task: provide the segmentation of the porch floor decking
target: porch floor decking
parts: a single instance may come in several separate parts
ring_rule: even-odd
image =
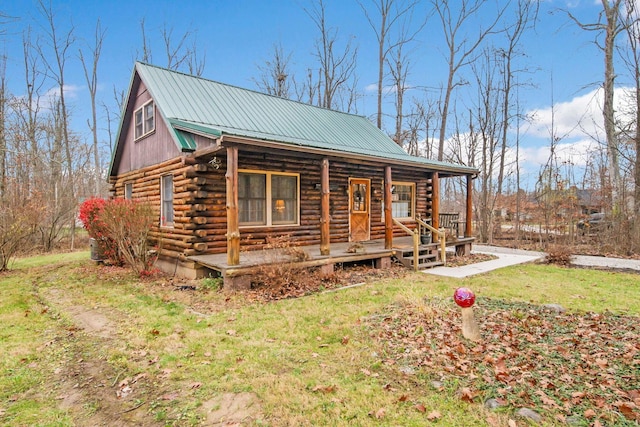
[[[189,256],[188,259],[210,269],[220,272],[223,277],[231,277],[246,274],[250,274],[263,265],[293,261],[300,267],[312,267],[330,264],[356,262],[367,260],[378,260],[394,256],[397,250],[404,250],[411,249],[413,245],[411,236],[393,237],[393,249],[384,249],[384,239],[380,239],[358,242],[360,247],[357,251],[353,252],[354,242],[338,242],[330,244],[330,255],[320,255],[320,245],[296,246],[308,254],[308,259],[301,261],[295,261],[291,255],[284,254],[282,249],[264,249],[240,252],[240,265],[228,265],[226,253]],[[447,247],[471,243],[475,238],[459,238],[455,241],[447,241]],[[421,245],[421,247],[438,247],[438,243],[432,243],[428,245]],[[353,251],[348,251],[351,247]]]

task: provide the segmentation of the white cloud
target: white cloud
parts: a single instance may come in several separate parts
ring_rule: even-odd
[[[568,101],[558,103],[548,108],[529,111],[527,115],[531,118],[530,122],[522,127],[521,134],[539,138],[551,139],[552,134],[558,141],[586,138],[600,140],[604,138],[602,111],[603,107],[603,88],[598,88],[587,93],[576,97]],[[629,111],[629,94],[632,93],[630,88],[622,87],[616,89],[614,95],[614,107],[618,114],[618,118],[622,123],[630,120],[623,111]]]
[[[65,85],[63,86],[65,97],[68,99],[75,99],[78,97],[78,93],[84,89],[80,86],[76,85]],[[45,98],[54,99],[60,96],[60,88],[56,86],[48,90],[44,96]]]
[[[53,87],[47,91],[44,95],[40,96],[37,101],[39,107],[49,110],[53,109],[54,104],[60,95],[60,87]],[[83,87],[76,85],[64,85],[64,93],[67,100],[76,100],[79,94],[83,89]]]
[[[387,86],[383,86],[382,90],[384,96],[394,94],[397,92],[397,87],[393,85],[389,85]],[[365,92],[370,92],[377,93],[378,87],[378,85],[374,83],[375,84],[370,84],[364,87]],[[414,86],[408,85],[405,86],[405,91],[410,90],[414,88]]]
[[[593,154],[600,146],[590,139],[583,139],[575,142],[557,144],[555,148],[555,155],[557,164],[568,164],[575,166],[581,167],[586,165]],[[547,145],[535,147],[523,147],[520,151],[520,156],[521,162],[542,166],[548,162],[551,152],[551,147]]]
[[[368,85],[364,87],[365,92],[376,92],[377,90],[377,84],[373,83]]]

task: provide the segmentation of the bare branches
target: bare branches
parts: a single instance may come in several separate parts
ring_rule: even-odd
[[[456,11],[450,9],[451,2],[444,0],[431,0],[441,24],[446,42],[447,52],[448,74],[443,103],[438,152],[438,160],[443,160],[444,152],[444,145],[447,127],[447,121],[452,93],[457,86],[461,83],[454,80],[461,68],[472,62],[476,57],[477,50],[487,37],[498,32],[496,28],[509,4],[504,5],[498,8],[491,21],[486,22],[486,27],[480,28],[477,34],[473,39],[469,40],[468,35],[464,32],[466,23],[479,12],[485,2],[481,0],[461,0]],[[459,35],[462,39],[458,39]]]
[[[273,45],[272,57],[264,62],[264,65],[258,65],[258,69],[261,74],[258,80],[254,79],[254,81],[260,90],[270,95],[281,97],[287,99],[291,97],[291,86],[293,78],[289,69],[289,64],[292,53],[285,54],[281,43]]]
[[[377,26],[367,9],[359,0],[358,2],[363,11],[368,22],[375,34],[378,44],[378,69],[377,92],[377,108],[376,123],[378,128],[382,129],[382,118],[383,114],[382,109],[383,87],[385,75],[384,70],[384,66],[388,59],[388,55],[392,50],[397,49],[397,56],[395,60],[396,68],[398,64],[398,58],[402,57],[402,46],[414,40],[417,35],[426,24],[427,14],[415,31],[407,32],[407,21],[410,21],[414,11],[419,2],[415,0],[405,4],[402,0],[371,0],[375,8],[380,20],[379,26]],[[401,19],[405,19],[400,35],[394,41],[390,41],[390,33],[394,27]],[[397,140],[399,133],[398,127],[396,123],[396,142],[401,143]],[[394,74],[394,82],[398,82],[399,73]],[[397,105],[403,103],[396,100]]]
[[[206,54],[200,57],[197,47],[197,33],[193,31],[186,31],[180,36],[176,38],[174,35],[174,28],[164,23],[160,31],[166,63],[168,69],[185,71],[194,75],[201,76],[205,68]],[[152,63],[152,50],[151,43],[147,35],[144,18],[140,22],[142,42],[142,51],[137,53],[137,58],[143,62]]]
[[[146,63],[152,63],[152,55],[151,51],[150,42],[146,35],[145,24],[145,19],[143,18],[140,22],[141,33],[142,41],[142,53],[137,55],[138,59]]]
[[[604,35],[604,44],[600,44],[596,37],[596,44],[604,53],[604,73],[603,84],[604,96],[603,115],[607,148],[607,163],[610,171],[609,176],[611,188],[612,208],[614,212],[618,212],[623,202],[621,199],[622,181],[620,170],[619,149],[619,142],[617,136],[614,103],[615,77],[614,53],[616,45],[616,39],[619,34],[626,29],[620,21],[620,13],[624,0],[601,0],[603,8],[596,23],[582,23],[567,11],[567,15],[584,30],[598,32],[598,35]]]
[[[102,171],[102,166],[100,162],[100,155],[98,145],[97,101],[96,97],[98,85],[98,64],[100,57],[106,30],[103,30],[99,19],[96,24],[93,45],[89,47],[90,58],[91,62],[89,66],[81,49],[79,49],[79,55],[90,96],[91,112],[91,119],[86,121],[92,134],[92,149],[94,158],[95,176],[95,195],[101,194]]]
[[[341,52],[337,46],[337,30],[328,27],[326,20],[326,12],[323,0],[318,0],[311,11],[305,10],[313,21],[320,33],[316,43],[315,55],[319,62],[318,105],[327,108],[339,108],[336,104],[338,92],[349,88],[349,82],[353,80],[355,73],[357,54],[357,49],[352,46],[349,39]]]

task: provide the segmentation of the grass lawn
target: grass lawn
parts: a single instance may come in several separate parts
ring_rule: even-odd
[[[264,303],[246,294],[229,294],[213,289],[211,280],[177,283],[168,278],[140,281],[124,270],[93,265],[86,253],[18,260],[12,272],[0,275],[0,354],[0,425],[14,426],[134,425],[139,426],[242,425],[295,426],[487,426],[528,425],[515,412],[523,405],[542,415],[542,425],[638,425],[640,394],[640,350],[637,333],[640,310],[640,283],[638,275],[537,265],[517,266],[462,280],[412,273],[400,278],[378,280],[347,289]],[[477,310],[485,341],[478,345],[460,338],[459,314],[450,297],[460,285],[472,288],[478,297]],[[540,311],[538,304],[559,303],[570,311],[558,316]],[[564,367],[567,378],[549,381],[542,371]],[[491,397],[498,403],[498,409],[486,409],[483,403]],[[596,378],[599,383],[581,384],[582,378]],[[594,342],[592,347],[579,346],[575,341]],[[610,389],[620,392],[616,398],[604,393]],[[528,366],[531,374],[521,373]]]

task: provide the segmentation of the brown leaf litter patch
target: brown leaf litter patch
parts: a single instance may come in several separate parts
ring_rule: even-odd
[[[373,282],[388,279],[399,278],[411,273],[411,271],[398,262],[392,262],[388,268],[382,269],[373,268],[371,260],[366,262],[337,265],[333,274],[329,275],[323,275],[317,270],[312,269],[296,270],[281,264],[274,270],[265,267],[261,277],[257,278],[247,295],[251,300],[268,301],[300,297],[328,290],[336,289],[356,284]],[[490,254],[478,254],[474,253],[463,256],[450,255],[447,259],[447,265],[452,267],[461,266],[492,260],[498,258]]]
[[[370,261],[366,262],[341,265],[337,265],[333,273],[328,275],[322,274],[316,269],[288,269],[284,271],[267,271],[260,277],[256,277],[251,290],[244,293],[250,300],[263,302],[300,297],[324,291],[362,283],[368,283],[381,280],[402,277],[410,272],[405,267],[398,263],[391,263],[390,268],[380,269],[373,268]]]
[[[460,256],[452,255],[454,256],[447,255],[447,267],[455,267],[464,266],[477,263],[489,261],[499,258],[496,256],[491,254],[477,253],[473,253],[464,256]]]
[[[519,408],[530,408],[556,421],[592,425],[596,421],[606,425],[637,426],[640,418],[640,321],[638,317],[608,313],[578,313],[560,312],[557,306],[541,306],[483,298],[479,298],[474,309],[482,332],[483,342],[477,343],[465,340],[461,333],[461,313],[452,301],[436,298],[396,304],[380,315],[369,317],[365,323],[367,330],[385,356],[383,363],[390,369],[423,373],[442,389],[449,388],[465,402],[485,403],[490,399],[503,410],[515,411]]]
[[[209,314],[223,310],[234,304],[242,304],[248,302],[266,302],[299,297],[358,284],[369,283],[382,280],[400,278],[412,272],[398,262],[392,262],[388,268],[382,269],[373,268],[372,260],[358,263],[337,264],[333,273],[328,275],[320,273],[319,269],[297,269],[294,265],[285,263],[264,267],[259,274],[254,275],[251,290],[229,294],[225,300],[207,298],[207,294],[217,291],[204,287],[201,280],[188,280],[166,276],[144,281],[140,284],[146,292],[150,291],[164,300],[183,304],[202,314]],[[489,254],[474,254],[464,256],[448,255],[447,266],[460,266],[492,260],[498,258]]]

